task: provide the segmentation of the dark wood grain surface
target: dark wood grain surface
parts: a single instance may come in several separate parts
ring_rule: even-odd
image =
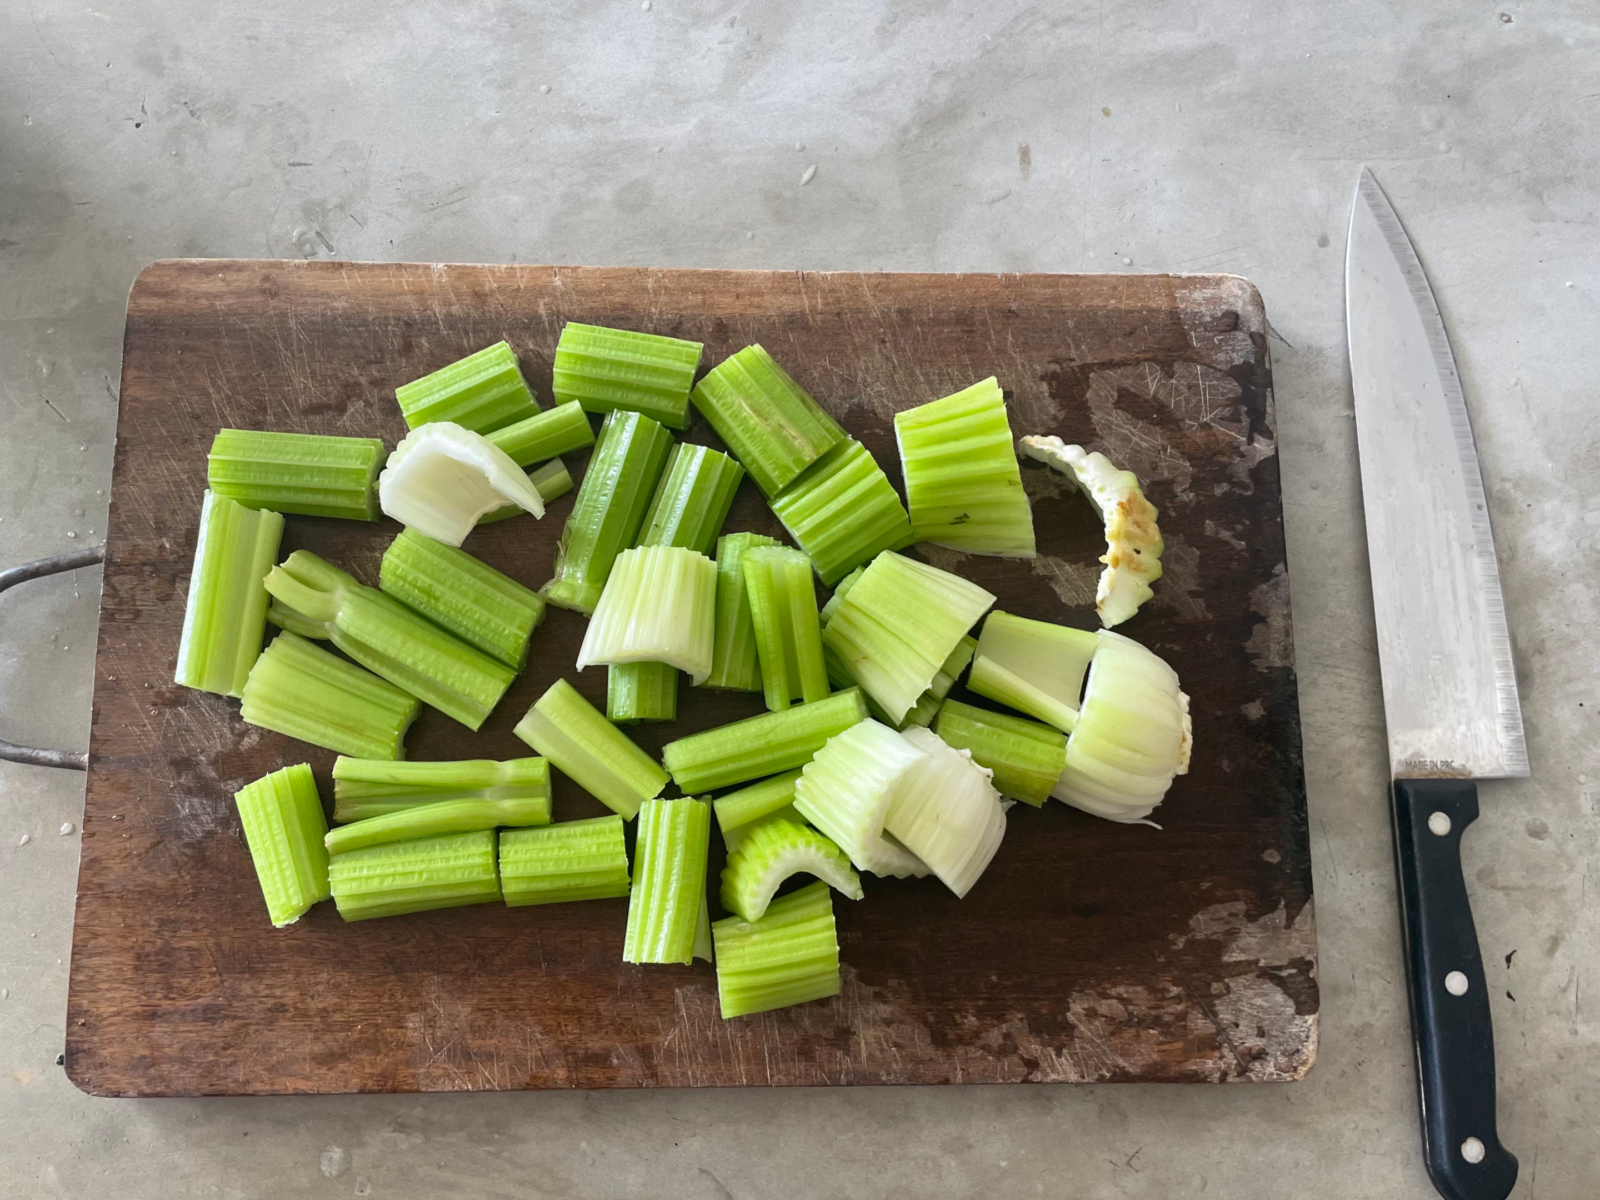
[[[1255,289],[1236,277],[825,274],[232,261],[158,262],[139,277],[129,300],[68,1012],[66,1070],[82,1089],[112,1095],[952,1082],[1295,1079],[1315,1058],[1318,1000],[1307,829],[1265,315]],[[286,763],[310,761],[328,798],[332,754],[242,724],[236,703],[172,683],[209,441],[219,426],[383,436],[391,445],[403,431],[392,389],[504,336],[545,404],[558,327],[570,318],[704,340],[706,365],[759,340],[899,478],[890,416],[995,373],[1008,393],[1015,433],[1057,432],[1138,471],[1160,513],[1167,549],[1154,603],[1121,628],[1172,661],[1193,699],[1196,756],[1149,827],[1113,825],[1059,805],[1012,808],[1004,847],[970,897],[958,902],[936,881],[867,880],[865,901],[836,900],[845,982],[838,999],[723,1022],[711,968],[621,964],[625,900],[515,910],[489,906],[345,925],[329,903],[283,931],[268,924],[230,796],[242,784]],[[925,548],[924,558],[981,582],[1012,612],[1090,627],[1101,526],[1064,478],[1028,464],[1042,557],[1006,562]],[[510,731],[530,703],[560,674],[603,704],[604,671],[572,672],[582,619],[555,609],[534,639],[529,666],[478,736],[426,709],[408,739],[410,758],[505,757],[528,752]],[[533,587],[545,582],[570,495],[541,522],[522,517],[475,532],[466,548]],[[395,525],[289,517],[283,552],[307,546],[372,582]],[[637,730],[643,746],[760,711],[760,697],[683,690],[681,722]],[[747,480],[726,528],[782,532]],[[558,778],[556,819],[598,815],[600,804]],[[685,437],[718,444],[698,417]]]

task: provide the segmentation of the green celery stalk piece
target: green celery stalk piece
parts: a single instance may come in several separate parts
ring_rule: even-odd
[[[404,756],[403,736],[420,709],[419,701],[399,688],[289,632],[283,632],[261,653],[251,670],[242,693],[241,717],[248,723],[344,754],[369,759],[398,759]]]
[[[548,760],[538,756],[503,761],[469,760],[434,762],[397,762],[340,756],[333,765],[335,822],[346,823],[409,810],[419,805],[448,800],[514,801],[541,804],[548,813],[552,793]]]
[[[656,797],[668,782],[668,773],[585,700],[570,683],[563,679],[552,685],[515,728],[516,735],[624,819],[633,819],[643,802]]]
[[[656,662],[641,662],[608,665],[607,718],[614,723],[676,720],[677,712],[679,669],[669,664]]]
[[[799,551],[781,546],[752,548],[743,557],[743,567],[766,704],[770,711],[786,710],[795,699],[811,702],[827,698],[830,688],[824,659],[814,586],[809,559]]]
[[[710,806],[698,799],[686,798],[673,800],[648,799],[640,809],[635,856],[635,876],[630,898],[622,961],[633,963],[690,963],[693,956],[701,911],[704,907],[710,816]]]
[[[374,521],[380,516],[375,483],[386,457],[381,439],[223,429],[215,435],[208,457],[208,485],[211,491],[247,507],[286,513]]]
[[[566,403],[485,433],[486,439],[507,454],[519,467],[528,468],[533,465],[595,444],[595,436],[588,415],[580,404]]]
[[[464,641],[518,671],[525,664],[530,636],[543,619],[546,607],[544,598],[469,554],[406,528],[395,538],[383,556],[380,572],[381,589]]]
[[[820,881],[771,902],[761,920],[752,922],[733,916],[713,924],[720,1009],[724,1019],[772,1010],[837,995],[842,990],[837,935],[829,885]]]
[[[846,854],[837,845],[802,822],[770,817],[756,825],[731,849],[721,877],[720,898],[722,907],[748,921],[758,921],[766,912],[778,888],[788,877],[801,872],[813,875],[855,901],[864,898],[861,883]]]
[[[708,373],[695,387],[691,399],[767,497],[774,496],[829,450],[847,437],[837,423],[784,371],[758,343],[740,350]]]
[[[771,508],[812,562],[824,585],[832,586],[859,565],[868,562],[881,551],[909,544],[913,539],[912,529],[902,502],[879,465],[865,447],[852,439],[836,446],[770,501]]]
[[[579,402],[588,412],[603,413],[624,409],[640,412],[675,430],[686,425],[688,399],[702,352],[701,343],[673,337],[567,322],[560,335],[553,363],[552,390],[558,402]]]
[[[1100,643],[1096,633],[995,611],[985,620],[967,685],[974,692],[1048,723],[1069,734],[1075,727],[1086,671]]]
[[[1015,716],[987,711],[953,700],[945,700],[933,724],[933,732],[954,749],[967,749],[975,763],[994,772],[994,785],[1001,794],[1038,808],[1045,804],[1066,766],[1067,734],[1045,724]]]
[[[327,832],[324,842],[329,854],[334,856],[375,845],[440,835],[506,827],[521,827],[549,824],[551,812],[549,799],[541,798],[509,800],[468,799],[444,800],[410,806],[405,810],[341,825]]]
[[[274,601],[268,612],[268,620],[300,635],[327,639],[357,662],[473,730],[477,730],[502,697],[517,672],[443,630],[391,596],[367,586],[308,551],[298,550],[266,576],[266,587]]]
[[[675,444],[636,542],[641,546],[679,546],[710,555],[745,472],[743,467],[730,457],[698,444]]]
[[[489,902],[500,899],[496,834],[492,829],[377,844],[332,856],[329,862],[329,881],[334,902],[346,922]]]
[[[594,612],[618,554],[632,546],[643,521],[672,444],[672,437],[658,422],[635,412],[618,410],[607,415],[558,545],[553,578],[540,590],[550,603],[589,615]]]
[[[708,677],[713,663],[717,571],[714,561],[697,551],[675,546],[641,546],[619,553],[601,599],[590,620],[575,663],[580,671],[592,666],[642,662],[667,663],[690,674],[697,683]]]
[[[743,826],[779,811],[792,803],[795,791],[795,785],[801,774],[797,768],[750,785],[713,800],[713,808],[720,828],[725,835],[731,830]]]
[[[276,559],[284,524],[281,514],[262,509],[247,508],[207,490],[204,497],[174,678],[177,684],[237,698],[261,650],[268,597],[262,581]]]
[[[867,718],[867,709],[859,689],[852,689],[778,712],[771,712],[673,741],[662,748],[665,766],[680,789],[687,793],[719,789],[804,766],[829,739]]]
[[[322,843],[327,826],[310,765],[296,764],[271,773],[241,788],[234,796],[247,844],[271,921],[276,928],[293,923],[314,904],[329,897],[329,856]]]
[[[623,819],[615,814],[603,817],[503,832],[499,840],[501,890],[508,907],[623,897],[630,895],[629,865],[625,843]]]
[[[777,540],[760,534],[741,532],[718,538],[716,556],[718,575],[712,672],[703,685],[711,688],[757,691],[763,688],[746,583],[743,572],[743,557],[750,549],[760,546],[778,546]]]
[[[523,377],[516,355],[503,340],[396,389],[396,396],[408,428],[413,429],[427,423],[447,421],[483,435],[538,414],[537,404]]]

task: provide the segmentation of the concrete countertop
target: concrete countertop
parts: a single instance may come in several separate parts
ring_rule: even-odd
[[[17,0],[0,21],[0,566],[97,542],[105,530],[125,290],[143,264],[170,255],[962,271],[1231,271],[1253,279],[1271,316],[1316,887],[1323,1009],[1321,1062],[1299,1085],[1218,1087],[1103,1086],[495,1095],[132,1102],[81,1096],[54,1063],[60,1052],[83,783],[76,773],[0,765],[0,1197],[709,1196],[1425,1197],[1384,804],[1385,760],[1342,320],[1343,228],[1359,164],[1370,163],[1411,229],[1454,337],[1491,499],[1534,764],[1533,779],[1484,787],[1485,814],[1465,839],[1466,871],[1492,987],[1504,1141],[1523,1161],[1516,1197],[1588,1198],[1600,1190],[1600,880],[1595,872],[1600,821],[1600,317],[1596,202],[1600,183],[1600,18],[1591,2],[1096,5],[683,2],[563,4],[167,0],[159,5]],[[87,735],[99,573],[86,569],[0,598],[0,737],[82,749]]]

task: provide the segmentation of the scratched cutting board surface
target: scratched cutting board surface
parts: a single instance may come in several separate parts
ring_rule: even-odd
[[[1238,277],[838,274],[489,266],[372,265],[228,260],[158,262],[139,277],[129,299],[68,1011],[66,1070],[82,1089],[112,1095],[955,1082],[1289,1080],[1315,1058],[1318,1003],[1308,843],[1266,322],[1258,293]],[[936,881],[865,880],[865,901],[835,900],[845,983],[837,999],[723,1022],[712,968],[621,964],[626,900],[514,909],[492,905],[345,925],[328,902],[283,931],[268,924],[230,796],[240,785],[287,763],[310,761],[327,799],[332,754],[241,723],[237,703],[172,684],[209,444],[219,426],[400,437],[394,387],[504,337],[545,405],[556,335],[569,318],[703,340],[703,370],[749,342],[760,341],[899,478],[891,415],[995,373],[1007,391],[1014,433],[1057,433],[1137,471],[1158,508],[1167,547],[1155,601],[1122,628],[1173,663],[1193,699],[1195,761],[1155,815],[1163,829],[1109,824],[1058,804],[1012,807],[1004,846],[971,896],[959,902]],[[1090,506],[1061,475],[1027,464],[1041,557],[1009,562],[923,547],[913,552],[986,585],[1009,612],[1089,627],[1103,531]],[[407,740],[413,759],[526,755],[511,729],[533,700],[562,674],[603,707],[604,671],[572,672],[583,620],[555,609],[534,638],[529,665],[478,736],[426,709]],[[466,548],[533,587],[547,580],[570,494],[541,523],[526,516],[475,532]],[[289,517],[283,552],[306,546],[373,582],[395,525]],[[759,696],[685,690],[679,722],[635,729],[643,747],[761,711]],[[725,528],[782,532],[748,480]],[[558,777],[556,819],[598,816],[601,805]],[[698,417],[684,437],[721,445]]]

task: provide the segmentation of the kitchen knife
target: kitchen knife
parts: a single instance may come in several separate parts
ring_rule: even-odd
[[[1346,312],[1361,475],[1389,748],[1394,844],[1427,1169],[1439,1193],[1454,1200],[1504,1200],[1516,1181],[1517,1159],[1500,1144],[1496,1131],[1494,1058],[1487,984],[1460,865],[1460,837],[1479,813],[1475,780],[1527,776],[1529,767],[1493,542],[1474,440],[1451,348],[1426,276],[1399,219],[1370,172],[1362,170],[1350,219],[1346,267]]]

